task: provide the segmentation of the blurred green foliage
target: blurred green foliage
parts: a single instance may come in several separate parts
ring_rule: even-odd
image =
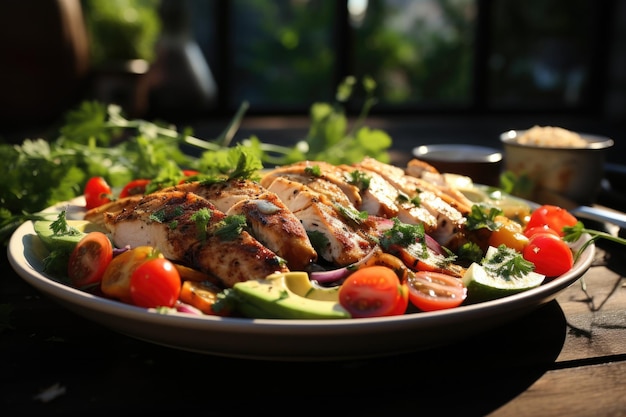
[[[86,25],[89,37],[93,66],[99,67],[107,63],[135,59],[142,59],[152,62],[155,58],[155,45],[161,30],[161,22],[158,12],[159,0],[83,0],[82,2]]]

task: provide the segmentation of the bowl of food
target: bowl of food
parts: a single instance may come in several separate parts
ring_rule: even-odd
[[[544,126],[535,126],[525,130],[509,130],[500,135],[504,153],[504,172],[522,185],[517,188],[517,194],[537,201],[543,199],[539,196],[552,195],[564,198],[580,204],[592,204],[599,194],[604,173],[604,165],[608,151],[614,144],[613,140],[604,136],[574,132],[560,127]]]
[[[463,175],[472,178],[475,182],[487,185],[498,185],[502,159],[502,152],[498,149],[489,147],[464,144],[433,144],[431,145],[421,145],[413,149],[413,156],[435,167],[439,172]]]

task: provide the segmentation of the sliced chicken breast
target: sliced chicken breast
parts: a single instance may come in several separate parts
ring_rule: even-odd
[[[193,193],[178,191],[148,193],[132,208],[126,208],[114,213],[104,213],[104,223],[117,247],[148,245],[158,248],[166,258],[182,263],[217,277],[226,287],[230,287],[237,282],[264,277],[275,272],[288,272],[285,261],[245,231],[225,239],[216,232],[226,215],[207,200]],[[204,214],[201,221],[198,213]]]

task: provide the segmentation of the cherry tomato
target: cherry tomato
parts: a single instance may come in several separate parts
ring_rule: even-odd
[[[86,202],[86,209],[88,210],[102,205],[111,201],[112,190],[110,186],[103,177],[92,177],[87,182],[84,189],[84,195]]]
[[[166,307],[172,307],[178,299],[181,289],[181,281],[179,273],[172,262],[164,258],[156,258],[147,261],[138,266],[131,275],[130,282],[130,292],[133,303],[138,306],[147,308]]]
[[[113,258],[107,267],[102,278],[100,285],[102,292],[106,295],[120,300],[127,303],[132,303],[130,291],[130,282],[132,274],[137,267],[148,260],[154,257],[164,257],[159,253],[155,253],[155,249],[150,246],[137,246],[118,255]]]
[[[360,269],[354,272],[345,279],[339,291],[339,301],[342,306],[351,313],[353,318],[379,317],[404,314],[408,306],[408,290],[400,281],[394,271],[387,267],[377,265]]]
[[[558,232],[561,237],[564,236],[563,227],[568,226],[574,226],[578,220],[570,213],[567,210],[557,206],[551,205],[543,205],[533,211],[525,228],[527,230],[534,227],[546,225],[550,228]]]
[[[539,226],[535,226],[530,228],[526,228],[524,231],[524,235],[528,238],[532,237],[534,234],[541,233],[548,233],[553,234],[558,237],[560,237],[560,235],[558,231],[552,229],[547,225],[543,225]]]
[[[523,252],[523,258],[535,264],[535,272],[545,275],[547,277],[555,277],[563,274],[571,269],[573,265],[573,254],[567,243],[557,236],[551,233],[536,233],[529,239],[529,243]]]
[[[122,198],[134,195],[144,194],[147,186],[151,181],[147,179],[137,179],[131,181],[126,184],[119,194],[119,198]]]
[[[182,170],[184,177],[189,177],[199,175],[200,173],[199,171],[188,169]],[[179,181],[179,184],[182,184],[189,180],[186,178],[184,178]]]
[[[199,171],[190,169],[185,169],[181,172],[183,172],[183,175],[187,177],[192,176],[199,175],[200,173]]]
[[[451,308],[459,306],[467,297],[467,290],[461,279],[446,274],[429,271],[418,271],[408,277],[407,282],[409,293],[409,300],[414,306],[423,311],[433,311]]]
[[[113,255],[113,247],[111,242],[107,236],[101,232],[90,232],[80,240],[70,255],[68,263],[68,276],[74,286],[79,288],[100,282],[107,266],[111,262]]]

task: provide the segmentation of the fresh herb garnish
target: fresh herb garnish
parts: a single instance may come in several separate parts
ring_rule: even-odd
[[[402,222],[396,217],[392,218],[393,226],[382,234],[380,241],[381,247],[386,250],[395,245],[406,247],[417,242],[425,242],[425,232],[423,224],[407,224]]]
[[[534,270],[534,264],[524,259],[522,255],[517,251],[503,244],[497,247],[497,251],[490,258],[483,260],[483,266],[490,274],[500,276],[507,280],[523,277]]]
[[[371,177],[362,171],[358,170],[354,170],[349,173],[349,178],[348,182],[353,185],[357,187],[360,191],[364,191],[368,189],[371,181]]]
[[[69,225],[66,219],[66,209],[62,209],[55,220],[50,224],[50,228],[54,235],[77,235],[82,233],[76,228]]]
[[[314,103],[310,110],[311,123],[307,137],[293,146],[282,146],[263,142],[253,135],[239,143],[233,143],[234,136],[248,107],[247,101],[242,104],[228,126],[217,138],[206,140],[195,137],[189,128],[178,130],[175,126],[138,119],[130,119],[123,116],[121,107],[88,100],[67,112],[57,137],[25,139],[21,145],[0,144],[0,158],[5,162],[0,168],[0,236],[4,245],[15,229],[25,221],[41,218],[40,211],[56,203],[69,200],[82,194],[85,183],[93,176],[103,176],[112,187],[120,187],[137,178],[153,178],[146,192],[177,183],[181,179],[182,169],[194,169],[206,176],[234,178],[252,178],[264,164],[281,165],[307,160],[323,160],[333,164],[350,164],[369,156],[388,163],[391,139],[387,133],[364,126],[365,118],[376,101],[373,96],[376,85],[369,77],[363,80],[366,97],[361,113],[350,129],[342,106],[349,98],[356,84],[355,77],[347,77],[337,89],[336,103]]]
[[[314,177],[321,177],[322,175],[321,169],[319,165],[312,165],[314,166],[309,166],[305,167],[304,171],[305,173]]]
[[[190,216],[190,220],[195,222],[199,240],[203,241],[206,240],[207,232],[207,227],[212,217],[212,211],[207,208],[201,208]]]
[[[334,206],[337,211],[342,215],[342,217],[351,222],[358,225],[363,223],[368,218],[369,214],[365,211],[359,211],[352,207],[345,207],[339,204],[335,204]]]
[[[242,232],[246,224],[246,217],[243,215],[229,215],[219,222],[217,224],[213,234],[221,239],[221,240],[228,241],[236,239]]]
[[[476,204],[471,207],[471,211],[467,217],[466,226],[468,230],[476,230],[485,228],[491,231],[496,231],[503,225],[495,219],[496,217],[502,215],[503,211],[500,208],[483,206]]]
[[[327,236],[323,233],[319,231],[315,230],[307,230],[307,235],[314,249],[319,253],[324,251],[329,245],[329,240]]]
[[[577,242],[584,234],[588,234],[590,238],[582,244],[575,254],[575,262],[579,258],[586,248],[599,239],[604,239],[612,241],[626,246],[626,239],[615,236],[605,232],[585,228],[584,224],[580,221],[572,226],[564,226],[563,229],[564,235],[562,239],[567,242]]]

